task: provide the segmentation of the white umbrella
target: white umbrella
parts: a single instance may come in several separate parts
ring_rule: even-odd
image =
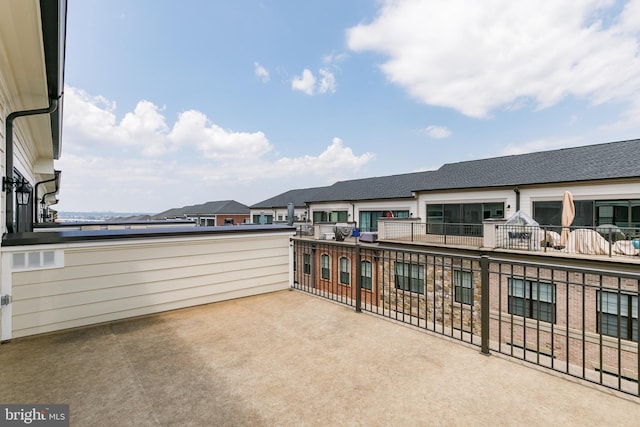
[[[575,208],[572,195],[569,191],[565,191],[563,195],[562,202],[562,215],[561,220],[562,230],[561,237],[560,241],[561,245],[566,246],[569,236],[570,232],[569,228],[573,221],[575,216]]]

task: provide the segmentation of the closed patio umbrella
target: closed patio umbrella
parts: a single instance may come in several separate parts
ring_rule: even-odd
[[[561,220],[562,230],[560,242],[562,246],[566,246],[569,236],[570,232],[569,228],[573,221],[575,216],[575,208],[572,195],[569,191],[565,191],[563,195],[562,202],[562,215]]]

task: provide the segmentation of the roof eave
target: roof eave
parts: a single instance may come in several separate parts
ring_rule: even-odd
[[[64,85],[64,73],[66,42],[67,0],[40,0],[41,17],[48,95],[50,99],[59,99],[58,109],[50,115],[53,158],[59,159],[61,152],[61,141],[63,109],[63,102],[62,97]]]

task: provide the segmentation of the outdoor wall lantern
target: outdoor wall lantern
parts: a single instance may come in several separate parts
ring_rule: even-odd
[[[17,201],[17,205],[28,205],[31,194],[31,189],[27,181],[23,178],[18,179],[14,179],[3,177],[3,183],[2,185],[4,193],[5,192],[9,194],[14,187],[16,191]]]

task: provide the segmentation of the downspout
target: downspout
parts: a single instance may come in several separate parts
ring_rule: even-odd
[[[44,207],[46,196],[53,194],[56,194],[58,190],[56,189],[55,191],[49,192],[44,194],[42,198],[42,204]],[[42,215],[43,215],[42,220],[43,224],[44,222],[44,209]],[[54,203],[53,203],[51,204],[56,204]],[[57,199],[56,202],[57,204]]]
[[[44,114],[50,114],[56,111],[61,95],[57,98],[49,98],[49,107],[40,109],[17,111],[10,113],[7,117],[5,122],[6,126],[5,163],[5,175],[9,178],[13,178],[13,170],[14,166],[13,157],[14,146],[13,141],[13,120],[20,117]],[[6,207],[5,211],[6,227],[7,233],[13,233],[13,197],[9,195],[13,192],[12,188],[6,189]]]
[[[520,191],[518,186],[516,185],[513,189],[513,190],[516,194],[516,212],[520,210]]]
[[[349,202],[351,203],[352,211],[352,220],[356,225],[357,228],[358,226],[358,221],[355,216],[355,204],[353,202]]]
[[[54,171],[55,175],[53,179],[46,180],[36,183],[34,191],[34,201],[38,200],[38,189],[40,185],[51,182],[56,182],[55,189],[53,192],[45,193],[42,198],[42,203],[44,206],[45,197],[50,194],[54,194],[58,192],[59,188],[59,183],[60,171]],[[37,203],[34,203],[33,216],[35,223],[38,223],[38,207]]]

